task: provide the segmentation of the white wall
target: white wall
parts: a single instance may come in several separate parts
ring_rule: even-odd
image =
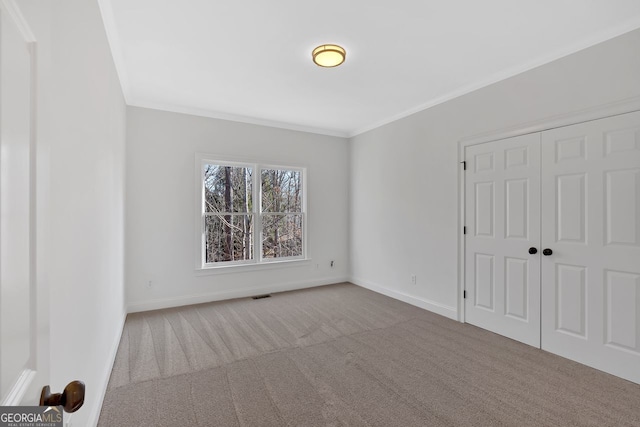
[[[86,383],[85,405],[71,417],[72,425],[78,427],[95,426],[124,319],[124,156],[126,111],[121,89],[107,41],[98,5],[95,0],[59,0],[55,2],[36,0],[21,0],[19,4],[38,41],[39,104],[38,181],[39,280],[47,282],[50,292],[50,357],[52,390],[59,393],[70,380],[79,379]]]
[[[136,311],[265,293],[338,282],[348,279],[348,143],[345,139],[221,120],[133,107],[128,107],[127,123],[126,274],[127,299],[130,311]],[[201,274],[196,271],[195,228],[195,156],[198,152],[227,157],[239,157],[250,161],[303,166],[307,167],[308,239],[308,255],[312,261],[283,267],[263,266],[227,269],[221,274]],[[330,268],[330,259],[335,261],[334,267]]]
[[[588,49],[355,137],[350,140],[351,202],[350,254],[352,281],[452,317],[457,317],[458,173],[458,141],[463,138],[605,104],[640,95],[640,29]],[[411,284],[411,274],[417,275],[417,284]]]

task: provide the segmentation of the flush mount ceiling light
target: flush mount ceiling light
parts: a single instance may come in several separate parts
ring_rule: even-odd
[[[346,57],[346,53],[345,49],[337,45],[330,44],[326,44],[316,47],[312,52],[312,57],[315,64],[322,67],[335,67],[340,65],[344,62]]]

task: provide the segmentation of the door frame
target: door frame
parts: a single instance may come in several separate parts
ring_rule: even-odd
[[[37,113],[38,109],[37,41],[31,29],[14,0],[0,0],[0,14],[6,15],[13,21],[24,41],[30,60],[29,67],[30,71],[29,96],[29,147],[28,151],[29,161],[29,275],[30,301],[30,354],[27,365],[5,398],[0,402],[1,406],[13,406],[24,403],[26,396],[33,394],[41,385],[35,382],[38,372],[44,370],[48,379],[48,299],[42,283],[38,279],[38,245],[39,237],[37,233],[37,176],[36,172],[37,162]],[[39,335],[44,340],[39,340]]]
[[[530,122],[478,134],[463,138],[458,141],[458,269],[457,292],[457,319],[462,323],[466,323],[464,298],[465,282],[465,252],[466,248],[464,231],[465,221],[465,172],[463,164],[466,160],[465,155],[466,148],[471,146],[558,128],[628,113],[640,111],[640,96],[638,96],[590,108],[553,116]]]

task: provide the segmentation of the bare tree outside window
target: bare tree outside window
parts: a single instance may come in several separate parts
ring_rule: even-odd
[[[262,258],[273,258],[302,256],[303,250],[302,233],[303,229],[302,202],[302,184],[300,171],[290,170],[264,169],[261,172],[262,202]]]
[[[266,261],[281,258],[294,258],[304,256],[304,227],[303,174],[302,170],[273,168],[261,168],[256,165],[219,164],[203,162],[203,206],[204,260],[205,264],[233,262],[237,263]],[[259,171],[259,175],[254,177],[254,171]],[[259,257],[254,251],[260,251]]]
[[[204,169],[204,180],[205,250],[205,261],[209,263],[225,261],[235,261],[250,260],[254,258],[253,249],[253,207],[252,168],[205,164]]]

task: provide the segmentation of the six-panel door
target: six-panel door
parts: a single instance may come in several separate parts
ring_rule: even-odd
[[[540,161],[540,134],[533,134],[467,147],[466,152],[467,165],[466,178],[466,225],[467,229],[465,254],[466,274],[466,287],[465,314],[467,322],[534,346],[540,347],[540,257],[529,253],[531,247],[539,249],[540,231],[540,192],[539,183]]]
[[[640,384],[640,111],[524,136],[467,147],[465,157],[469,165],[465,179],[465,220],[467,228],[465,258],[466,319],[470,323],[636,382]],[[537,254],[524,255],[524,241],[537,249]],[[518,312],[514,307],[527,307]],[[542,328],[535,329],[538,320]]]
[[[640,113],[637,112],[542,132],[542,210],[542,245],[553,250],[552,256],[542,256],[542,348],[560,355],[640,383]]]

